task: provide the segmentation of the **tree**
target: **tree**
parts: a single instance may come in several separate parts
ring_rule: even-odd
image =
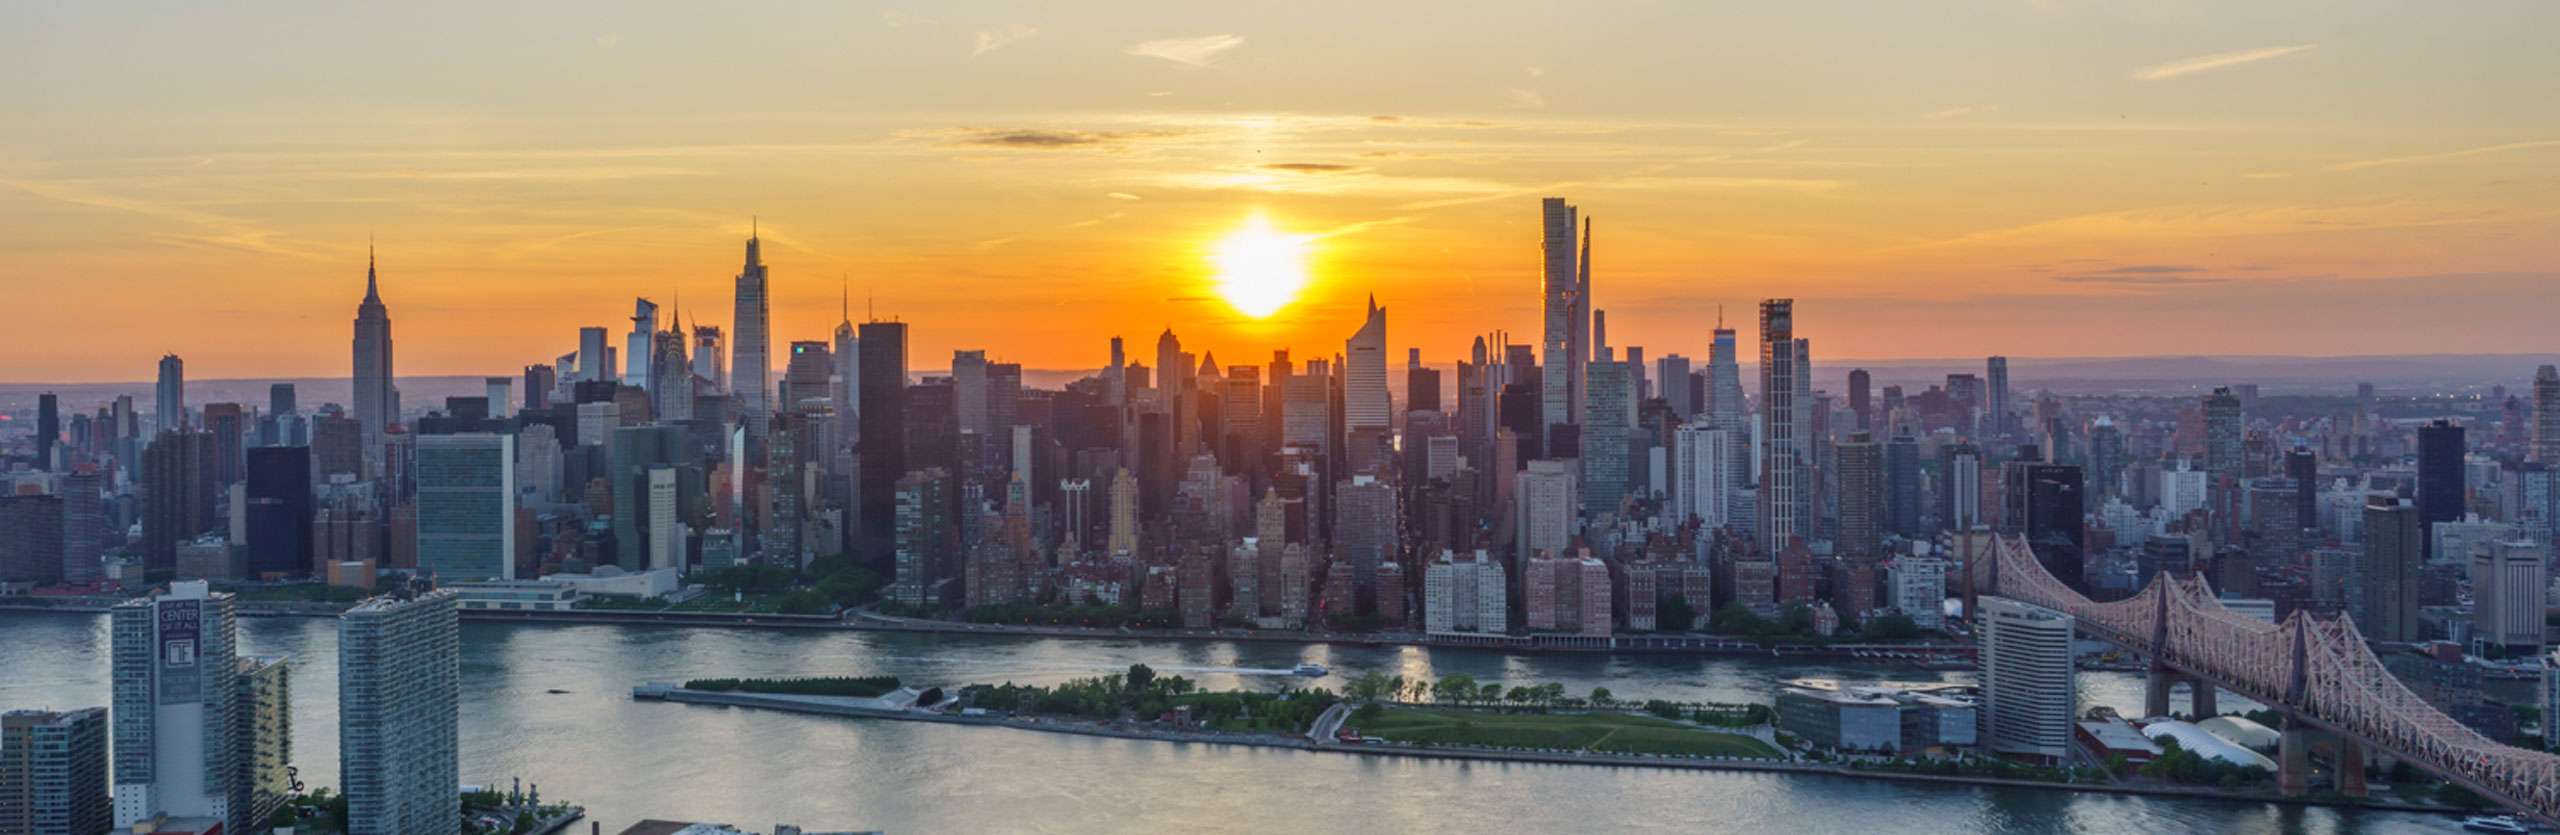
[[[1667,632],[1685,632],[1691,629],[1697,617],[1697,611],[1683,596],[1667,594],[1657,598],[1656,612],[1657,630]]]
[[[1384,708],[1376,702],[1372,701],[1353,711],[1350,717],[1350,723],[1356,727],[1365,728],[1373,725],[1383,716]]]
[[[1613,703],[1611,691],[1603,685],[1593,688],[1589,697],[1589,702],[1595,707],[1605,707]]]
[[[1502,700],[1504,691],[1503,686],[1498,682],[1489,682],[1479,686],[1475,701],[1484,704],[1494,704]]]
[[[1393,698],[1402,701],[1407,690],[1407,680],[1403,675],[1399,674],[1389,678],[1389,692],[1393,694]]]
[[[1463,703],[1477,692],[1476,682],[1471,676],[1464,674],[1452,674],[1441,679],[1433,688],[1434,700],[1454,704]]]
[[[1870,640],[1908,640],[1920,637],[1921,631],[1912,618],[1904,614],[1892,613],[1869,618],[1860,628],[1861,637]]]
[[[1748,606],[1739,601],[1732,601],[1716,610],[1710,618],[1710,630],[1718,634],[1736,635],[1761,633],[1767,629],[1766,621],[1750,610]]]
[[[1537,697],[1537,691],[1527,686],[1514,686],[1509,688],[1503,697],[1505,701],[1520,705],[1525,705],[1534,701]]]
[[[1155,673],[1152,668],[1142,663],[1131,664],[1125,679],[1127,692],[1131,694],[1139,694],[1147,692],[1151,687],[1155,677]]]

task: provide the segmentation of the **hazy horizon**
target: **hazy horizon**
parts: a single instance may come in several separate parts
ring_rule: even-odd
[[[960,9],[807,3],[649,10],[602,3],[405,7],[287,5],[16,6],[0,34],[0,80],[14,114],[0,139],[0,276],[29,315],[15,334],[41,358],[0,378],[146,379],[163,350],[203,377],[341,374],[372,240],[403,373],[444,374],[546,361],[574,348],[579,325],[624,329],[636,294],[725,328],[745,237],[758,225],[772,271],[774,343],[824,337],[846,307],[914,321],[913,358],[973,347],[1032,367],[1080,367],[1114,334],[1141,340],[1170,325],[1190,344],[1243,357],[1338,347],[1370,293],[1390,310],[1389,347],[1445,360],[1496,328],[1531,341],[1537,328],[1537,197],[1566,196],[1595,220],[1593,286],[1612,343],[1701,356],[1717,312],[1747,331],[1757,299],[1792,296],[1816,357],[2515,353],[2545,349],[2560,239],[2560,113],[2517,100],[2515,84],[2552,75],[2560,6],[2516,0],[2442,8],[2386,2],[2104,5],[2053,0],[1983,0],[1950,4],[1618,4],[1434,8],[1343,4],[1263,8],[1130,1],[1082,11],[1013,1]],[[1286,281],[1242,282],[1229,256],[1252,229],[1289,245]]]

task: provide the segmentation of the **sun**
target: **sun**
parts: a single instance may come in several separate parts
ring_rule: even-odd
[[[1311,237],[1287,234],[1274,228],[1266,217],[1257,213],[1217,245],[1210,259],[1214,265],[1217,294],[1232,307],[1249,318],[1266,318],[1291,304],[1310,281],[1305,264]]]

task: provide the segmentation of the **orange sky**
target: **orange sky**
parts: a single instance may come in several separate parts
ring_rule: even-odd
[[[914,368],[940,368],[955,347],[1047,369],[1098,365],[1111,334],[1145,346],[1166,325],[1227,363],[1338,352],[1369,292],[1390,309],[1390,347],[1446,362],[1489,329],[1535,339],[1538,196],[1568,196],[1597,222],[1594,287],[1614,344],[1701,356],[1719,304],[1746,329],[1758,297],[1792,296],[1817,358],[2547,351],[2560,283],[2560,55],[2549,48],[2560,6],[2527,0],[2441,7],[2396,3],[1985,3],[1491,4],[1448,7],[1318,3],[1259,10],[1132,2],[1074,10],[1018,1],[957,10],[815,3],[650,11],[601,2],[382,9],[287,4],[10,7],[0,17],[0,285],[18,307],[0,381],[142,380],[172,350],[195,378],[343,375],[368,235],[377,239],[402,374],[504,373],[573,350],[579,325],[622,329],[639,294],[724,327],[749,217],[759,215],[775,285],[775,341],[822,338],[838,318],[840,286],[913,323]],[[1212,250],[1253,215],[1314,241],[1310,287],[1269,320],[1249,320],[1212,297]]]

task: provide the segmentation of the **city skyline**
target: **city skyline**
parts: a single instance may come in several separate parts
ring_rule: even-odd
[[[2548,66],[2534,38],[2559,12],[2531,3],[2480,7],[2458,39],[2422,9],[2356,4],[2305,21],[2275,9],[1986,4],[1942,9],[1633,8],[1530,23],[1531,10],[1492,8],[1461,22],[1397,11],[1356,32],[1258,12],[1128,9],[1146,25],[1101,28],[1030,5],[943,12],[777,7],[749,28],[681,13],[665,20],[566,6],[501,32],[398,25],[381,10],[343,10],[306,25],[364,36],[326,44],[181,13],[125,21],[80,8],[43,10],[5,38],[13,62],[102,64],[74,78],[8,83],[25,116],[0,155],[0,210],[15,259],[2,271],[42,309],[82,310],[110,297],[131,329],[94,327],[94,316],[35,317],[27,334],[59,357],[9,381],[119,381],[163,350],[194,359],[199,379],[327,373],[363,237],[377,235],[412,374],[490,373],[561,354],[575,326],[619,323],[631,296],[725,298],[751,224],[767,240],[774,338],[824,338],[850,284],[877,314],[920,322],[918,357],[967,346],[1038,368],[1098,366],[1090,332],[1138,334],[1187,323],[1185,338],[1246,353],[1329,344],[1356,326],[1368,293],[1402,312],[1399,333],[1441,360],[1488,326],[1536,333],[1538,258],[1519,200],[1568,193],[1599,223],[1593,309],[1617,312],[1613,341],[1697,355],[1715,309],[1788,296],[1824,313],[1828,356],[2338,355],[2368,351],[2376,332],[2447,353],[2536,349],[2531,311],[2553,279],[2552,185],[2560,128],[2489,91]],[[1217,302],[1222,245],[1256,224],[1308,243],[1309,285],[1265,319]],[[340,65],[339,77],[288,84],[267,58],[194,62],[212,97],[150,85],[147,55],[193,55],[198,35]],[[454,40],[487,54],[469,69],[437,69]]]

